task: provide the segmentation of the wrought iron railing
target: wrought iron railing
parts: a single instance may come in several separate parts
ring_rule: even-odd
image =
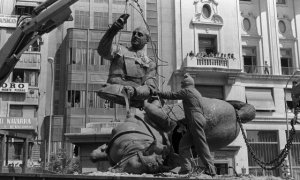
[[[244,65],[244,72],[250,74],[258,74],[271,75],[272,73],[272,67],[270,66],[260,66],[248,65]]]
[[[293,75],[293,74],[297,69],[298,68],[290,67],[281,67],[281,71],[282,75]]]

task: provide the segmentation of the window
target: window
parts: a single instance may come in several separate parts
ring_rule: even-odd
[[[210,5],[206,4],[204,5],[203,6],[202,11],[204,18],[209,18],[211,15],[211,9]]]
[[[9,114],[10,117],[23,117],[23,106],[21,105],[10,105],[10,109]]]
[[[257,111],[271,111],[275,110],[275,106],[273,96],[273,89],[269,88],[258,88],[246,87],[246,102],[253,105]]]
[[[37,106],[29,105],[15,105],[11,104],[9,110],[9,117],[20,117],[33,118],[37,117],[37,110],[38,112]]]
[[[293,107],[293,104],[291,94],[291,89],[286,89],[284,90],[285,96],[285,98],[286,102],[285,102],[287,106],[287,110],[290,111],[292,111]]]
[[[75,90],[69,90],[68,93],[68,97],[67,101],[68,103],[68,107],[83,108],[85,107],[85,91]]]
[[[258,157],[258,158],[264,162],[268,162],[272,160],[278,156],[279,152],[278,132],[276,131],[269,131],[251,130],[247,130],[247,139],[249,140],[249,144],[252,146],[255,153]],[[276,169],[272,171],[265,171],[258,165],[256,163],[253,159],[250,153],[248,153],[249,170],[249,174],[251,174],[255,176],[269,176],[267,175],[279,176],[279,169]]]
[[[223,86],[219,86],[205,85],[195,85],[196,89],[200,92],[203,97],[214,98],[224,100],[224,93]]]
[[[13,71],[12,78],[12,82],[19,83],[28,83],[30,87],[31,86],[37,87],[38,85],[38,77],[39,75],[38,71],[29,70],[19,69],[14,69]]]
[[[97,29],[107,29],[109,24],[109,13],[107,12],[94,12],[94,28]]]
[[[69,55],[70,59],[69,60],[69,64],[73,64],[82,65],[87,63],[90,65],[110,65],[110,61],[103,58],[98,54],[97,49],[94,49],[90,48],[89,51],[89,57],[88,61],[86,61],[87,57],[87,42],[83,41],[74,41],[76,42],[72,42],[69,44],[74,44],[72,48],[71,46],[69,50]],[[98,43],[98,41],[96,46],[97,48]]]
[[[108,4],[109,2],[109,0],[94,0],[94,3],[101,3]]]
[[[203,53],[207,55],[210,55],[212,52],[212,54],[216,54],[217,52],[217,36],[211,36],[207,35],[199,34],[198,40],[199,46],[199,53]]]
[[[286,32],[286,26],[283,20],[280,20],[278,23],[279,28],[279,32],[283,34]]]
[[[284,0],[276,0],[276,4],[286,4],[286,1]]]
[[[8,138],[8,144],[7,142],[8,148],[8,160],[19,160],[20,163],[22,159],[23,161],[23,147],[24,147],[21,139],[12,138]],[[17,162],[13,163],[14,165],[15,166],[19,166],[20,168],[20,164]]]
[[[294,137],[293,144],[291,147],[290,153],[291,155],[291,164],[293,168],[291,173],[292,173],[294,178],[296,179],[300,179],[300,131],[296,131],[296,133]]]
[[[94,91],[90,91],[88,92],[89,102],[89,107],[92,108],[112,108],[114,107],[112,102],[108,102],[108,101],[104,99],[99,97],[98,94],[98,92]]]
[[[110,65],[110,61],[105,59],[101,57],[97,51],[97,49],[90,49],[90,58],[88,62],[89,65],[108,65],[108,66]]]
[[[31,15],[33,10],[35,7],[29,6],[16,6],[15,9],[15,14],[18,15],[23,16],[27,16]]]
[[[75,47],[71,47],[69,53],[70,51],[70,62],[68,63],[73,64],[86,64],[87,54],[87,42],[83,41],[77,41],[74,43],[72,44],[75,44]]]
[[[245,31],[250,31],[251,27],[251,23],[249,19],[248,18],[244,18],[243,21],[243,27]]]
[[[257,56],[256,51],[256,47],[243,47],[242,50],[243,54],[244,68],[244,72],[249,73],[255,73],[259,72],[257,70],[257,62],[256,58]]]
[[[125,5],[126,3],[126,1],[122,0],[113,0],[113,4],[114,4],[118,5],[116,4],[121,5]]]
[[[281,61],[281,65],[282,75],[292,75],[294,71],[292,60],[292,50],[290,49],[280,49]]]
[[[89,16],[89,12],[87,11],[82,11],[76,10],[75,13],[75,17],[74,24],[75,28],[88,28],[90,27]]]

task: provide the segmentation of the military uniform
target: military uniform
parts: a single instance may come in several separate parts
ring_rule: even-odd
[[[126,14],[120,17],[107,31],[104,35],[99,43],[98,50],[99,55],[106,59],[111,61],[107,83],[112,84],[117,86],[104,87],[108,90],[104,90],[99,91],[100,98],[102,92],[103,98],[105,98],[103,94],[109,94],[109,97],[114,97],[113,99],[118,102],[118,97],[122,96],[120,92],[121,87],[117,85],[132,87],[134,95],[130,93],[129,97],[134,96],[134,99],[139,100],[145,99],[149,97],[154,89],[156,89],[155,79],[156,73],[156,63],[154,62],[146,56],[143,48],[147,42],[147,38],[146,32],[140,33],[145,36],[139,37],[133,33],[132,40],[132,46],[128,47],[118,44],[119,45],[112,44],[113,40],[115,36],[123,27],[128,17]],[[134,31],[142,31],[142,28],[138,28]],[[137,44],[135,44],[135,39],[139,40]],[[112,96],[116,93],[116,97]]]

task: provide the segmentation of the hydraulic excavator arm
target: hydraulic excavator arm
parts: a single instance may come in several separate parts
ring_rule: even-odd
[[[23,52],[27,50],[29,46],[33,44],[36,40],[42,36],[43,34],[48,33],[66,21],[72,20],[71,11],[69,7],[73,4],[79,0],[48,0],[43,3],[34,9],[31,16],[18,24],[17,28],[4,45],[0,50],[0,85],[1,87],[12,71],[19,60]]]

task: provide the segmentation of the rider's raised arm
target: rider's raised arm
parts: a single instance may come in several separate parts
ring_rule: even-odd
[[[114,57],[114,55],[116,48],[112,43],[115,36],[124,26],[126,23],[129,16],[128,14],[124,14],[120,16],[118,20],[114,22],[112,26],[108,29],[100,41],[98,47],[97,52],[98,50],[99,55],[108,60],[112,60]]]

